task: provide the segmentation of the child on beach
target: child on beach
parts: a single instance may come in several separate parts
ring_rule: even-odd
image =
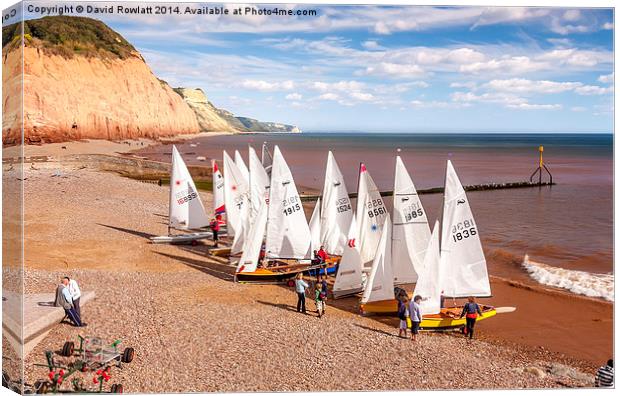
[[[326,304],[328,292],[328,286],[326,274],[322,276],[321,285],[322,302],[323,310],[323,314],[325,314]]]
[[[321,318],[324,313],[324,304],[323,296],[322,287],[321,283],[317,282],[315,286],[315,301],[318,317]]]
[[[398,300],[399,307],[398,309],[399,325],[399,337],[406,338],[406,334],[408,326],[407,323],[407,318],[409,317],[408,306],[408,297],[404,297]]]

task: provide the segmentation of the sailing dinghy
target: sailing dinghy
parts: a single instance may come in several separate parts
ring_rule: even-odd
[[[377,247],[382,234],[382,229],[388,214],[386,207],[378,189],[372,178],[367,170],[365,165],[361,162],[360,167],[356,214],[357,218],[360,256],[363,264],[362,269],[366,272],[370,272],[370,267],[377,251]]]
[[[216,160],[212,160],[212,175],[213,197],[213,201],[214,211],[215,215],[220,215],[225,213],[224,188],[224,179],[221,173],[217,164]]]
[[[422,265],[431,234],[428,223],[427,217],[412,180],[400,156],[396,156],[396,162],[393,201],[393,215],[394,219],[392,237],[393,272],[395,285],[415,283],[423,267]]]
[[[212,237],[212,232],[199,232],[173,235],[170,233],[171,229],[184,230],[195,230],[209,226],[209,218],[206,213],[193,179],[177,148],[173,144],[172,153],[172,159],[170,185],[169,206],[169,218],[168,235],[151,237],[150,239],[152,243],[195,243],[195,241]]]
[[[279,148],[275,146],[274,151],[270,186],[269,191],[269,202],[266,219],[265,258],[263,262],[272,265],[265,267],[254,267],[243,257],[239,264],[236,279],[240,282],[274,282],[290,279],[300,272],[304,272],[319,267],[312,265],[310,260],[311,250],[311,234],[301,201],[290,170]],[[262,240],[263,231],[260,225],[253,227],[248,237],[255,241]],[[253,271],[241,270],[243,266],[249,265]],[[255,249],[251,253],[253,258],[256,254]],[[258,243],[253,243],[253,250]]]
[[[420,328],[449,328],[464,327],[466,318],[459,318],[463,306],[457,306],[450,308],[441,308],[437,311],[436,301],[441,301],[442,293],[446,297],[491,296],[486,264],[477,229],[465,192],[450,161],[447,162],[440,246],[437,240],[439,235],[437,225],[431,238],[416,286],[416,292],[429,301],[426,315],[424,312]],[[399,305],[395,299],[381,299],[389,294],[384,291],[393,287],[393,279],[387,280],[385,276],[376,278],[372,271],[360,307],[362,313],[396,314]],[[385,261],[393,256],[379,249],[386,249],[383,243],[384,230],[375,261],[373,261],[373,271],[380,254],[382,268],[386,267]],[[480,304],[483,315],[476,320],[482,320],[496,315],[496,311],[493,307]],[[383,294],[374,295],[372,290],[378,288],[384,290]]]
[[[339,298],[356,294],[364,290],[363,286],[362,265],[361,258],[357,242],[358,229],[355,216],[352,216],[348,234],[348,241],[344,249],[338,268],[335,281],[332,289],[332,293],[335,298]]]
[[[246,222],[249,211],[249,188],[247,179],[239,168],[226,151],[223,151],[225,204],[227,215],[227,224],[229,235],[234,237],[231,254],[240,253],[247,231]]]
[[[324,246],[326,251],[330,255],[341,256],[347,244],[347,236],[353,216],[352,206],[342,173],[339,168],[333,153],[329,150],[322,196],[322,204],[320,207],[320,244]]]

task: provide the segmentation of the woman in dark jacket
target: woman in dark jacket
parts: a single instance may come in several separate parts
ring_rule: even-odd
[[[460,317],[466,316],[466,337],[468,334],[470,339],[473,339],[474,326],[476,322],[478,315],[482,316],[482,312],[479,306],[475,301],[474,297],[469,297],[468,302],[464,306]]]

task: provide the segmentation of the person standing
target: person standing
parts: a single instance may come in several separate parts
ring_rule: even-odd
[[[323,275],[320,283],[321,285],[321,295],[322,299],[323,315],[325,314],[327,297],[328,295],[328,286],[327,279],[326,275]]]
[[[216,219],[212,219],[210,223],[210,227],[212,231],[214,247],[218,247],[218,239],[219,241],[218,235],[220,228],[220,222]]]
[[[64,282],[65,279],[63,278],[60,283],[57,287],[55,299],[54,306],[63,307],[65,313],[69,319],[74,325],[78,327],[83,327],[87,324],[82,323],[80,318],[73,306],[72,298],[70,293]]]
[[[321,318],[324,313],[324,302],[323,297],[322,288],[321,284],[317,282],[315,285],[314,296],[317,312],[319,318]]]
[[[464,316],[466,317],[466,337],[468,334],[470,339],[473,339],[474,328],[478,315],[482,316],[482,312],[479,306],[475,301],[474,297],[471,295],[468,299],[468,303],[464,305],[460,318]]]
[[[320,264],[325,264],[328,257],[328,256],[325,250],[324,251],[324,246],[320,246],[320,248],[317,253],[317,255],[320,260]]]
[[[399,337],[406,338],[407,334],[408,322],[407,320],[409,317],[408,305],[409,301],[407,297],[403,297],[400,299],[398,299],[398,306],[399,328]]]
[[[70,293],[73,300],[73,305],[76,312],[77,312],[81,320],[80,299],[81,295],[81,291],[77,282],[75,279],[71,279],[68,277],[64,277],[63,282],[68,289]]]
[[[600,367],[597,371],[595,379],[595,387],[608,388],[614,388],[614,376],[613,359],[609,359],[606,366]]]
[[[306,314],[305,294],[306,290],[309,286],[303,279],[303,274],[299,273],[296,277],[295,284],[296,292],[298,297],[297,306],[297,312],[301,312]]]
[[[422,299],[421,295],[416,295],[409,305],[409,314],[411,322],[411,340],[416,342],[416,337],[419,332],[420,324],[422,320],[422,315],[420,309],[420,303]]]

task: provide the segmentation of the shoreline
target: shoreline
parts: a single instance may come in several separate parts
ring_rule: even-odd
[[[479,327],[486,340],[496,344],[511,343],[534,353],[539,345],[543,345],[545,353],[553,353],[581,368],[593,369],[614,353],[610,347],[613,341],[613,303],[570,293],[563,290],[541,285],[532,280],[535,286],[490,274],[494,295],[492,299],[480,301],[499,306],[517,306],[517,312],[510,314],[504,314],[495,319],[483,322]],[[50,250],[49,242],[38,238],[29,242],[36,258],[53,257],[51,261],[31,258],[26,265],[27,269],[57,270],[66,266],[62,262],[71,262],[71,270],[104,268],[115,269],[116,265],[105,265],[101,267],[82,255],[87,253],[73,243],[69,235],[62,235],[56,240],[61,244]],[[119,184],[136,191],[150,191],[160,197],[157,201],[158,211],[149,213],[165,215],[167,189],[130,180],[92,170],[84,169],[78,172],[88,172],[108,180],[111,186]],[[85,153],[107,150],[112,155],[123,155],[119,148],[127,148],[126,152],[132,152],[132,147],[126,143],[96,142],[73,142],[71,149]],[[142,268],[169,271],[171,267],[160,268],[151,264],[153,257],[149,250],[159,250],[141,242],[136,247],[141,253],[126,257],[125,262],[130,263],[135,259],[138,264],[130,265],[135,270]],[[61,143],[46,149],[51,157],[49,168],[64,168],[68,173],[77,172],[75,166],[60,164],[61,155],[68,149],[60,149]],[[129,229],[120,218],[115,221],[122,224],[113,224],[115,216],[111,217],[103,230],[98,230],[104,240],[117,237],[119,233],[123,236],[123,229]],[[587,314],[584,320],[580,320],[581,324],[575,330],[575,321],[568,311],[575,304]],[[579,334],[593,334],[600,343],[579,348]],[[200,191],[206,206],[210,205],[211,193]],[[66,207],[60,206],[53,209],[58,216],[66,211]],[[45,172],[45,166],[36,164],[44,169],[32,171],[25,168],[25,172]],[[110,207],[119,203],[116,199],[108,198]],[[114,258],[112,253],[106,253],[103,257],[110,260]],[[197,260],[197,265],[204,265],[202,256]],[[46,183],[48,181],[35,179],[34,183]],[[561,329],[556,332],[548,332],[553,327]],[[541,329],[547,331],[546,335],[539,335]],[[102,214],[110,211],[105,207]],[[170,257],[181,257],[170,253]],[[53,223],[56,219],[47,219]],[[118,247],[113,245],[112,250]]]

